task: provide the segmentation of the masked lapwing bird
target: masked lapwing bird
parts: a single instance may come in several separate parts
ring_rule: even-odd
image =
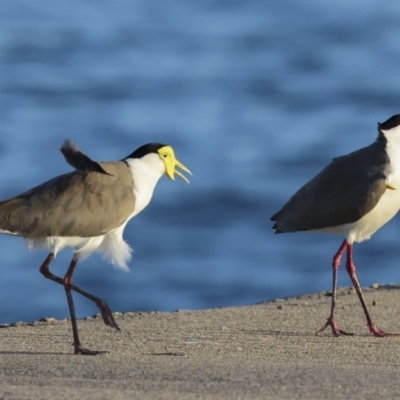
[[[83,290],[72,283],[72,276],[77,263],[96,251],[102,253],[105,259],[121,269],[127,269],[127,263],[131,257],[131,248],[123,239],[123,232],[127,222],[145,208],[149,203],[158,180],[164,175],[174,180],[176,174],[188,183],[187,179],[176,167],[190,174],[192,173],[176,159],[172,147],[157,143],[143,145],[121,161],[107,162],[96,162],[80,151],[75,144],[67,140],[60,149],[67,162],[76,170],[54,178],[16,197],[0,202],[0,232],[24,237],[30,248],[48,248],[49,254],[41,266],[40,271],[45,277],[64,286],[66,293],[70,312],[74,342],[74,350],[75,354],[95,355],[104,352],[88,350],[82,347],[79,337],[71,289],[93,301],[100,309],[105,324],[119,330],[107,303],[103,300]],[[49,265],[59,251],[66,247],[74,248],[74,255],[64,278],[55,275],[49,270]]]
[[[378,137],[374,143],[349,154],[335,159],[324,169],[295,193],[279,212],[273,215],[271,219],[276,222],[273,228],[278,233],[305,231],[321,231],[344,235],[345,239],[333,259],[333,278],[331,310],[327,323],[316,333],[321,333],[329,326],[335,336],[348,333],[339,328],[335,316],[337,273],[343,252],[347,251],[346,267],[365,313],[370,334],[381,337],[394,336],[379,329],[372,321],[357,277],[352,252],[354,242],[361,242],[370,238],[372,234],[394,217],[400,207],[400,115],[395,115],[383,123],[378,123]]]

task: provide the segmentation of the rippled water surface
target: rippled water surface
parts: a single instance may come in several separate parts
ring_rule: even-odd
[[[195,173],[190,183],[161,179],[150,206],[127,225],[125,238],[135,250],[128,274],[115,270],[95,254],[76,268],[75,283],[108,300],[113,311],[194,309],[248,304],[272,298],[331,289],[331,259],[342,239],[335,236],[305,233],[274,236],[269,219],[298,188],[335,157],[371,143],[376,137],[376,124],[400,111],[400,59],[399,34],[400,4],[388,1],[343,1],[330,2],[305,1],[143,0],[104,2],[80,1],[61,2],[20,0],[3,4],[0,20],[0,197],[13,196],[54,176],[71,170],[58,150],[65,137],[72,139],[95,160],[121,159],[146,142],[163,142],[173,145],[177,157]],[[37,270],[47,254],[42,251],[29,253],[21,239],[1,235],[0,302],[0,322],[69,316],[64,291],[60,286],[43,278]],[[370,241],[355,246],[355,257],[362,285],[399,281],[400,243],[399,217],[377,232]],[[63,276],[72,253],[65,249],[53,263],[54,272]],[[93,304],[75,295],[79,317],[98,312]],[[348,286],[349,280],[342,268],[339,283]]]

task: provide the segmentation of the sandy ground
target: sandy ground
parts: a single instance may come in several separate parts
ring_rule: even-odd
[[[100,318],[90,318],[78,321],[82,344],[90,349],[107,350],[107,354],[96,356],[72,355],[72,336],[70,322],[53,320],[3,327],[0,331],[0,400],[29,399],[281,399],[389,399],[400,398],[400,338],[377,338],[369,336],[362,309],[353,290],[342,289],[338,298],[337,316],[340,327],[356,335],[334,338],[328,330],[321,336],[315,336],[315,332],[324,324],[329,313],[330,297],[323,293],[269,302],[246,307],[164,313],[116,313],[116,319],[122,330],[118,332],[104,325]],[[365,294],[375,322],[381,329],[391,332],[400,332],[400,285],[367,289]]]

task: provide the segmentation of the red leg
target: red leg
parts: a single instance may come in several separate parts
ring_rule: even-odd
[[[399,334],[393,334],[387,333],[378,328],[373,322],[366,304],[358,279],[356,275],[356,268],[353,262],[352,252],[353,244],[347,244],[347,252],[346,269],[349,274],[362,306],[367,320],[367,324],[369,328],[371,335],[378,337],[395,336],[399,336]]]
[[[345,239],[342,244],[333,259],[332,268],[333,266],[333,283],[332,292],[331,311],[326,323],[316,334],[317,336],[324,331],[329,325],[331,328],[334,336],[347,335],[353,335],[352,333],[348,333],[340,329],[336,322],[335,315],[336,298],[337,284],[337,272],[340,265],[342,255],[346,248],[347,242]]]

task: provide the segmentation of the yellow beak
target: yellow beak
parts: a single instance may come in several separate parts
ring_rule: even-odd
[[[172,147],[166,146],[158,150],[160,157],[164,161],[166,169],[166,174],[170,179],[175,180],[175,174],[185,181],[185,182],[189,183],[189,180],[179,171],[175,168],[177,167],[191,175],[192,175],[191,171],[176,159]]]
[[[174,173],[184,180],[187,183],[189,183],[189,179],[185,178],[187,177],[181,173],[181,172],[174,168],[173,173],[172,171],[172,176],[168,175],[171,179],[174,179]],[[175,167],[177,167],[184,171],[193,176],[193,175],[188,168],[187,168],[181,163],[177,160],[175,158]]]
[[[175,180],[175,178],[174,174],[175,174],[185,181],[187,183],[189,183],[189,180],[179,171],[175,168],[177,167],[191,175],[192,175],[191,171],[181,163],[177,160],[176,159],[172,160],[169,160],[172,162],[167,163],[166,167],[166,171],[167,175],[170,179]]]

